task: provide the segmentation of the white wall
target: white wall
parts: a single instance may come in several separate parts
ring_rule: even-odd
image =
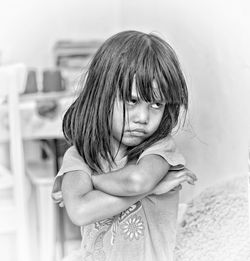
[[[127,29],[136,29],[148,32],[157,31],[170,42],[177,52],[189,85],[190,95],[189,125],[184,132],[179,133],[177,141],[187,159],[188,165],[199,177],[199,181],[194,191],[184,187],[183,200],[191,193],[201,190],[205,187],[227,178],[247,173],[247,148],[249,140],[249,114],[248,100],[250,96],[250,37],[249,33],[250,19],[250,12],[247,0],[208,0],[204,1],[194,0],[187,1],[183,0],[172,1],[168,0],[135,0],[131,1],[119,0],[93,0],[89,1],[73,0],[53,0],[33,1],[29,0],[0,2],[0,47],[3,61],[23,61],[30,66],[41,67],[47,67],[53,65],[52,48],[57,39],[103,39],[120,30]]]
[[[240,1],[190,1],[180,0],[170,4],[159,0],[154,8],[155,14],[154,26],[158,24],[159,31],[165,34],[179,54],[188,83],[190,91],[190,104],[189,117],[190,125],[185,132],[180,133],[177,140],[187,159],[188,165],[199,177],[199,182],[195,191],[184,189],[183,200],[190,192],[197,192],[207,186],[228,178],[247,173],[247,147],[249,140],[249,115],[250,117],[248,102],[250,98],[250,61],[249,6]],[[144,27],[142,22],[139,27]],[[146,23],[150,27],[150,22]]]
[[[0,0],[0,53],[2,50],[2,58],[3,62],[24,61],[28,66],[45,67],[53,66],[53,46],[58,39],[94,39],[105,38],[118,30],[119,24],[119,1],[113,0],[56,0]]]
[[[250,35],[249,31],[250,19],[250,5],[245,1],[237,1],[215,0],[207,1],[193,0],[187,1],[183,0],[173,1],[156,0],[152,1],[136,0],[132,1],[122,1],[122,10],[121,29],[133,28],[146,31],[154,31],[159,33],[172,44],[179,56],[188,84],[190,92],[190,106],[186,129],[177,134],[177,141],[187,160],[187,166],[197,174],[199,181],[194,189],[184,185],[181,200],[185,201],[206,187],[230,178],[247,174],[247,153],[250,134],[249,122],[250,116],[248,101],[250,97]]]

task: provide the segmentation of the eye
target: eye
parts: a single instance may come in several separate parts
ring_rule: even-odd
[[[134,98],[130,99],[132,100],[127,101],[128,106],[129,105],[133,105],[137,104],[138,100]]]
[[[157,102],[159,103],[152,103],[151,106],[153,109],[159,109],[163,107],[165,105],[162,103]]]

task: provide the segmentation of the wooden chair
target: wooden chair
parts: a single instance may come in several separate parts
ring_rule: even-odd
[[[0,200],[0,236],[13,233],[16,242],[13,246],[11,253],[12,258],[19,261],[31,261],[31,253],[32,253],[29,230],[29,210],[28,202],[30,191],[29,182],[25,172],[23,148],[19,112],[18,95],[19,91],[23,90],[26,78],[26,71],[25,66],[21,64],[13,65],[0,67],[0,97],[5,97],[7,102],[8,117],[9,137],[10,170],[8,166],[0,166],[0,191],[1,195]],[[5,246],[0,246],[3,250],[0,253],[2,256],[4,250]],[[4,260],[9,260],[8,257],[0,257]]]
[[[24,157],[22,132],[19,103],[19,93],[24,91],[27,77],[27,68],[21,64],[16,64],[7,66],[0,67],[0,100],[4,98],[7,102],[7,106],[3,107],[7,109],[8,116],[9,136],[9,146],[10,166],[1,165],[1,157],[0,160],[0,234],[13,234],[16,242],[16,251],[13,245],[13,251],[8,251],[8,257],[3,258],[5,260],[32,261],[36,255],[36,260],[45,261],[51,261],[55,260],[55,249],[56,245],[55,236],[55,207],[51,199],[50,195],[52,188],[54,174],[50,164],[43,163],[25,162]],[[0,244],[0,255],[2,260],[2,247]],[[1,195],[5,195],[3,201]],[[31,204],[34,208],[31,212]],[[32,212],[36,209],[36,215]],[[35,226],[38,231],[34,231]]]

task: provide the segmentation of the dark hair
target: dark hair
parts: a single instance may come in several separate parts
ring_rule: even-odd
[[[113,109],[115,100],[118,94],[124,103],[131,99],[132,82],[135,76],[137,92],[142,99],[148,102],[156,99],[152,84],[153,80],[155,80],[160,91],[160,95],[166,102],[164,113],[159,127],[153,135],[135,147],[128,148],[128,155],[129,159],[136,158],[149,146],[170,134],[172,130],[177,124],[181,106],[186,110],[188,106],[188,93],[186,83],[176,55],[174,51],[169,44],[159,37],[153,34],[147,34],[136,31],[125,31],[114,35],[105,41],[97,51],[90,64],[82,91],[79,96],[66,112],[63,121],[63,130],[66,140],[71,144],[75,145],[78,151],[90,168],[96,171],[101,170],[101,157],[105,159],[110,164],[115,162],[111,152],[110,140],[111,134]],[[123,115],[125,120],[125,106],[124,104]]]

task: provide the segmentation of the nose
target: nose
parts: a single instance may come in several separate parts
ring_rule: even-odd
[[[149,109],[147,104],[145,103],[146,104],[141,104],[137,106],[134,116],[134,122],[136,123],[143,124],[147,124],[149,121]]]

